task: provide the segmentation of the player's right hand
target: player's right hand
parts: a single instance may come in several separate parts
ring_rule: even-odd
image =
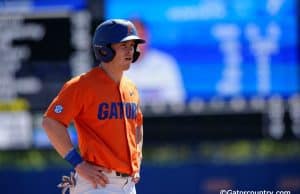
[[[95,165],[85,161],[84,161],[77,165],[75,169],[78,174],[82,177],[89,181],[93,186],[95,188],[97,188],[97,185],[101,185],[104,188],[109,181],[107,176],[103,173],[101,172],[105,172],[109,173],[112,171],[110,170],[100,166]]]

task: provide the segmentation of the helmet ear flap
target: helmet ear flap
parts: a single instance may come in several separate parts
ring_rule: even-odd
[[[132,63],[133,63],[139,58],[140,54],[140,52],[139,51],[135,51],[133,55],[133,58]]]
[[[115,55],[115,51],[108,45],[107,46],[99,45],[94,45],[94,52],[97,60],[104,62],[108,62],[112,60],[113,59]]]
[[[138,44],[135,44],[134,49],[134,51],[132,63],[136,62],[140,55],[140,52],[138,48]]]

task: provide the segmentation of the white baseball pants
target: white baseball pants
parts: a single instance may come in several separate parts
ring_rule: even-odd
[[[109,180],[109,183],[104,187],[98,186],[98,188],[93,188],[92,184],[77,174],[75,175],[76,183],[75,187],[71,188],[70,190],[70,194],[136,194],[135,184],[136,183],[132,182],[132,177],[126,177],[116,176],[115,172],[110,173],[105,173]]]

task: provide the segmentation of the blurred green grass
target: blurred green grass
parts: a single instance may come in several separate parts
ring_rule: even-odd
[[[143,151],[143,162],[145,162],[160,165],[166,165],[184,163],[208,163],[231,163],[235,164],[251,162],[277,161],[284,160],[300,159],[300,141],[295,140],[291,141],[280,141],[267,139],[251,141],[250,140],[220,141],[210,141],[200,142],[196,144],[175,144],[165,143],[150,145],[145,144]],[[20,150],[0,151],[0,168],[14,168],[26,170],[34,169],[39,170],[53,166],[66,167],[66,168],[70,167],[68,163],[61,158],[54,149],[31,149],[29,150]]]

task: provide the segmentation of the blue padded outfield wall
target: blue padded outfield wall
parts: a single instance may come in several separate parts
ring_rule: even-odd
[[[289,191],[293,194],[300,194],[300,161],[279,162],[257,163],[253,163],[236,165],[228,164],[189,164],[165,166],[159,166],[144,164],[142,171],[142,178],[140,182],[137,186],[137,190],[139,194],[207,194],[220,193],[220,189],[233,190],[252,190],[256,191],[261,190],[278,191]],[[68,169],[50,168],[42,171],[32,171],[0,170],[0,178],[1,194],[59,194],[60,190],[55,187],[59,182],[62,175],[68,175]]]

